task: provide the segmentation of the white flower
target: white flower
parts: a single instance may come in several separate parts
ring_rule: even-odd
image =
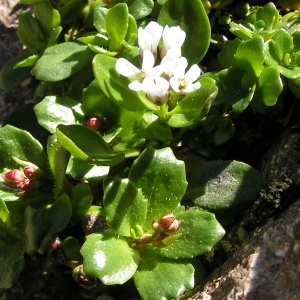
[[[162,104],[167,102],[169,97],[169,82],[165,79],[161,77],[147,77],[143,82],[143,90],[146,94],[149,100],[157,105],[162,105]]]
[[[117,60],[115,68],[116,68],[117,72],[126,77],[136,79],[128,85],[131,90],[139,91],[143,90],[143,82],[145,78],[150,77],[156,77],[161,75],[162,71],[160,65],[155,67],[154,68],[155,59],[153,54],[149,50],[145,50],[142,65],[142,69],[140,70],[132,64],[127,60],[123,58],[120,58]]]
[[[187,60],[186,59],[182,57],[181,59],[180,54],[180,50],[176,49],[169,49],[165,57],[163,58],[161,62],[162,72],[163,72],[165,77],[170,78],[173,76],[177,66],[183,58],[183,60]]]
[[[138,30],[138,41],[141,53],[142,56],[144,52],[143,51],[148,50],[154,54],[154,55],[156,59],[157,54],[157,50],[158,44],[161,38],[163,30],[163,27],[156,22],[152,21],[145,28],[141,28],[141,26]]]
[[[176,66],[175,73],[174,71],[174,76],[170,78],[170,84],[174,91],[178,93],[182,93],[185,94],[196,90],[200,88],[201,85],[200,82],[194,82],[199,78],[201,71],[199,67],[199,66],[195,64],[191,66],[191,67],[185,74],[185,70],[188,64],[186,59],[183,57],[181,57]]]
[[[162,36],[163,40],[163,46],[160,51],[160,55],[162,59],[167,54],[168,49],[177,49],[180,53],[181,54],[181,46],[183,45],[186,35],[186,33],[178,26],[168,27],[168,25],[166,25],[163,32]]]

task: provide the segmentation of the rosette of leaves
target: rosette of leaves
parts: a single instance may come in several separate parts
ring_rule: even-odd
[[[122,284],[133,278],[137,289],[143,299],[169,299],[178,297],[184,290],[192,288],[194,284],[194,268],[192,258],[210,250],[213,245],[221,239],[224,234],[224,230],[211,213],[197,209],[187,210],[179,204],[187,188],[184,163],[176,159],[170,148],[156,150],[148,147],[134,162],[129,172],[128,178],[107,177],[104,181],[104,194],[103,205],[106,215],[106,219],[110,226],[110,231],[89,234],[81,249],[81,253],[83,257],[83,268],[85,273],[98,278],[106,285]],[[149,242],[155,233],[152,227],[152,222],[159,219],[166,213],[172,213],[181,223],[178,229],[156,243]]]

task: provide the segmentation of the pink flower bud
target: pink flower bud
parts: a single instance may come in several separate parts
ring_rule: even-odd
[[[3,180],[4,178],[4,183],[8,186],[12,188],[22,188],[23,183],[26,178],[24,176],[23,172],[17,169],[14,169],[2,175]]]
[[[23,166],[23,171],[26,177],[30,178],[36,174],[36,169],[34,167],[30,166],[25,166],[24,168]]]
[[[153,221],[152,224],[152,228],[156,231],[169,232],[173,232],[177,231],[182,221],[176,219],[174,215],[172,213],[168,213],[164,215],[157,221]]]
[[[91,117],[87,120],[86,125],[90,128],[95,130],[99,130],[100,129],[102,124],[102,120],[98,117]]]

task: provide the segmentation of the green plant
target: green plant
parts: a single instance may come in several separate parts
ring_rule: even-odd
[[[21,4],[34,4],[33,15],[28,12],[21,13],[18,35],[26,50],[3,67],[0,74],[0,87],[10,89],[32,74],[38,82],[35,94],[34,111],[40,126],[28,132],[9,124],[0,129],[1,138],[0,147],[2,180],[0,190],[1,261],[5,267],[0,274],[0,287],[7,288],[14,284],[25,264],[24,253],[34,258],[39,254],[44,260],[43,266],[49,264],[49,257],[57,246],[63,249],[67,265],[73,269],[74,277],[87,278],[92,275],[105,285],[124,284],[132,278],[142,299],[173,299],[194,286],[195,276],[204,277],[206,272],[197,257],[209,251],[225,234],[223,226],[229,225],[259,191],[262,184],[261,174],[249,165],[235,161],[209,161],[192,170],[187,179],[185,162],[176,158],[180,142],[185,141],[185,136],[194,132],[204,132],[207,137],[206,144],[223,145],[234,136],[235,129],[234,120],[247,109],[265,113],[268,107],[275,105],[287,82],[292,92],[298,97],[299,62],[298,11],[281,17],[272,2],[261,7],[242,6],[243,17],[227,23],[234,38],[223,43],[211,70],[203,73],[197,64],[205,62],[210,43],[217,43],[211,36],[211,28],[207,13],[200,0],[120,1],[83,1],[61,0],[55,10],[48,0],[22,0]],[[85,226],[83,234],[74,228],[88,216],[100,222],[99,226]],[[204,147],[201,143],[192,147],[203,154]],[[60,247],[54,242],[63,236]],[[74,234],[65,236],[72,228]]]

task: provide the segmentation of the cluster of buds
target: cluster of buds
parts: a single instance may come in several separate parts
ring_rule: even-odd
[[[11,170],[1,175],[1,176],[4,180],[4,184],[11,188],[16,189],[20,189],[23,190],[17,194],[22,195],[34,186],[36,185],[36,177],[39,172],[40,174],[40,169],[35,165],[31,163],[27,162],[26,161],[26,165],[21,169],[23,170],[15,169]]]
[[[164,215],[157,221],[156,220],[152,222],[152,227],[155,232],[151,235],[144,235],[140,237],[137,241],[138,247],[145,244],[151,244],[156,247],[165,247],[169,245],[179,238],[183,234],[179,233],[175,233],[179,228],[183,220],[177,220],[172,213],[168,213]]]
[[[145,92],[148,99],[157,105],[161,105],[167,102],[170,98],[172,93],[183,95],[196,90],[200,88],[200,82],[194,82],[199,78],[201,71],[198,65],[194,64],[186,73],[185,71],[188,65],[187,59],[181,55],[181,48],[185,40],[186,34],[179,26],[175,26],[171,27],[167,26],[163,27],[156,22],[152,21],[144,28],[138,28],[138,42],[140,50],[140,55],[142,59],[142,68],[139,69],[124,58],[117,59],[116,68],[117,72],[127,77],[135,80],[129,84],[129,88],[132,90]],[[155,62],[160,58],[160,64],[155,66]],[[162,41],[162,47],[158,49],[161,39]]]

